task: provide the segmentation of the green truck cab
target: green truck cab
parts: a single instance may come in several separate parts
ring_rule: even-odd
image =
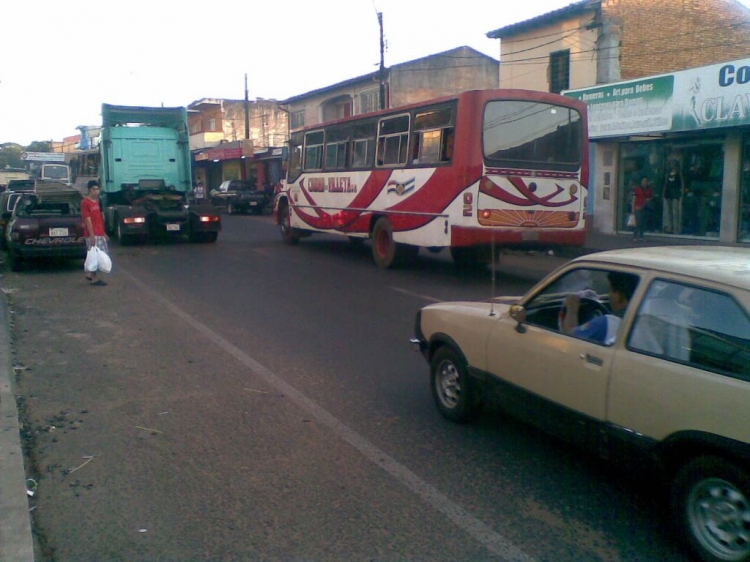
[[[102,104],[102,136],[100,144],[101,162],[101,194],[106,228],[109,233],[116,236],[122,244],[165,237],[186,237],[192,242],[215,242],[221,229],[220,211],[210,204],[188,204],[188,195],[192,188],[187,112],[184,107],[164,108],[122,106]]]

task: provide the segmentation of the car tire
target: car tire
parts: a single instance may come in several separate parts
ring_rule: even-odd
[[[672,484],[671,501],[674,519],[679,534],[685,543],[699,559],[705,562],[745,562],[750,560],[750,476],[739,467],[719,457],[707,456],[697,458],[682,467]]]
[[[11,250],[8,250],[7,256],[9,264],[11,271],[18,272],[22,270],[23,264],[23,258]]]
[[[476,382],[470,378],[465,361],[458,352],[449,347],[445,346],[437,350],[430,363],[431,387],[434,400],[438,410],[442,416],[451,421],[458,423],[469,421],[477,415],[481,408],[481,402]]]

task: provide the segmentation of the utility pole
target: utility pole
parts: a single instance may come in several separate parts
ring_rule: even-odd
[[[249,104],[248,89],[247,72],[245,75],[245,96],[244,100],[245,120],[245,139],[250,139],[249,122]]]
[[[377,12],[377,16],[380,30],[380,58],[379,77],[380,87],[379,91],[380,103],[380,109],[386,109],[385,90],[385,77],[384,54],[385,49],[383,27],[383,19],[382,12]]]

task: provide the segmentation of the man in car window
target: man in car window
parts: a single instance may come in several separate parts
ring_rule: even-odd
[[[609,306],[612,313],[597,317],[579,326],[579,312],[581,304],[581,297],[577,294],[571,294],[566,296],[564,304],[565,310],[565,316],[562,323],[562,331],[573,336],[611,346],[615,341],[621,320],[625,313],[628,304],[638,284],[637,276],[630,274],[618,272],[610,272],[608,276],[609,286]]]

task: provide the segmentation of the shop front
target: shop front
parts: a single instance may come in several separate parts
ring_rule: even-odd
[[[193,168],[194,182],[203,184],[206,188],[206,193],[218,188],[223,181],[237,179],[248,179],[252,173],[251,163],[253,155],[253,146],[251,141],[247,140],[220,144],[215,147],[193,151]]]
[[[592,228],[603,233],[628,233],[627,220],[632,211],[634,191],[637,185],[649,185],[654,195],[643,214],[645,234],[715,240],[721,243],[750,243],[750,58],[663,75],[566,92],[570,96],[587,102],[589,110],[589,133],[592,150],[589,205]]]

